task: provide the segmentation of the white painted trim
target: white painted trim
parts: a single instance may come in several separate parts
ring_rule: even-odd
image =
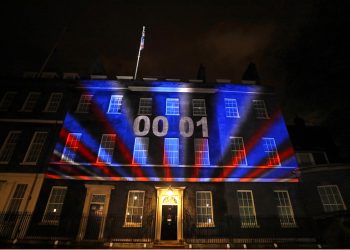
[[[171,92],[190,93],[216,93],[217,91],[217,89],[209,88],[200,88],[180,87],[166,87],[156,86],[152,87],[136,86],[130,86],[127,88],[131,91],[135,91],[138,92],[142,91],[147,92]]]

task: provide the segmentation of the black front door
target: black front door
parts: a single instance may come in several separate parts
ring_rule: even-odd
[[[161,234],[161,240],[177,240],[177,206],[175,205],[163,205],[162,208],[162,215]]]
[[[87,223],[85,234],[85,239],[98,239],[99,234],[102,221],[103,217],[102,218],[104,205],[102,204],[91,204],[90,206],[89,215],[87,219],[88,220]]]

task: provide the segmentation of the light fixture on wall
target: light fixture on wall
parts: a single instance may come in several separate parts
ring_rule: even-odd
[[[173,196],[174,193],[172,188],[171,185],[170,185],[167,191],[167,195],[169,196]]]

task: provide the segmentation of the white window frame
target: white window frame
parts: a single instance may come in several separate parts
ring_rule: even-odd
[[[269,117],[265,101],[263,100],[252,100],[253,104],[253,108],[255,113],[256,118],[259,119],[267,119],[271,118]]]
[[[214,215],[213,206],[212,191],[196,191],[196,226],[199,227],[215,227],[214,218],[213,213]],[[209,195],[209,200],[208,197],[202,197],[204,196],[202,195],[207,196]],[[203,222],[206,221],[208,222]]]
[[[132,164],[146,165],[148,160],[148,154],[149,142],[149,138],[147,137],[137,137],[135,138],[133,154],[133,159]],[[139,158],[140,156],[141,158]],[[141,161],[139,160],[141,159]]]
[[[193,115],[194,116],[206,116],[206,106],[205,99],[192,99]]]
[[[76,113],[89,113],[92,101],[93,95],[89,94],[82,94],[80,97],[78,105],[76,109]]]
[[[241,228],[258,228],[259,226],[257,222],[256,212],[255,207],[253,194],[252,190],[237,190],[237,196],[238,202],[239,212],[241,223]]]
[[[6,209],[6,213],[17,213],[19,210],[26,194],[28,186],[28,184],[21,183],[17,183],[16,186],[14,190],[11,198]]]
[[[180,106],[179,98],[166,98],[166,115],[179,115],[180,113],[179,105]]]
[[[78,151],[80,141],[82,134],[83,133],[69,133],[66,140],[65,146],[62,153],[61,161],[72,162],[74,162],[76,155],[77,149]],[[72,141],[71,137],[74,137],[74,145],[71,145],[71,141]]]
[[[202,138],[195,138],[194,141],[195,160],[195,165],[198,166],[202,166],[204,165],[209,166],[210,164],[210,159],[209,148],[208,139]],[[203,160],[204,158],[204,162]]]
[[[290,199],[289,192],[286,190],[274,190],[276,200],[277,204],[277,209],[280,221],[281,227],[284,228],[293,228],[297,227],[294,214],[293,208]]]
[[[317,186],[318,192],[323,206],[324,212],[328,213],[329,212],[342,211],[347,209],[339,189],[337,185],[319,185],[321,186]]]
[[[13,103],[14,99],[17,94],[17,92],[13,91],[7,91],[3,96],[0,103],[0,111],[8,111],[11,106]]]
[[[50,97],[44,110],[44,112],[51,113],[57,112],[57,111],[59,108],[63,95],[63,93],[61,92],[55,92],[51,93]]]
[[[143,213],[145,197],[145,191],[141,190],[129,190],[128,195],[126,207],[124,223],[123,227],[142,227],[143,217]],[[140,206],[135,205],[135,201],[140,198],[138,197],[142,197],[142,205]],[[133,221],[134,216],[139,216],[140,218],[140,222],[136,221]],[[136,211],[142,211],[139,213],[133,213]]]
[[[99,163],[105,163],[109,164],[112,162],[114,149],[115,147],[116,134],[103,134],[101,138],[100,143],[98,154],[96,162]]]
[[[34,109],[41,94],[41,92],[29,92],[29,93],[25,101],[20,110],[22,112],[32,112]]]
[[[179,163],[179,138],[165,138],[164,141],[164,151],[163,164],[166,165],[178,165]]]
[[[58,225],[62,211],[62,209],[67,191],[67,187],[65,186],[53,186],[51,189],[50,195],[48,199],[44,213],[42,219],[42,223],[47,224],[54,225]],[[50,218],[49,213],[50,213],[49,209],[53,209],[52,213],[55,213],[55,218]],[[57,192],[55,191],[59,192],[60,191],[64,193],[57,194],[53,192]]]
[[[298,164],[301,166],[303,166],[316,165],[314,160],[313,155],[311,152],[296,152],[296,156]]]
[[[123,95],[111,95],[111,96],[107,113],[110,114],[121,114],[122,108]]]
[[[237,102],[237,100],[233,98],[224,98],[225,104],[225,111],[226,117],[233,118],[240,118]]]
[[[13,130],[15,131],[9,131],[9,132],[0,150],[0,164],[8,164],[8,163],[11,159],[15,150],[19,138],[21,134],[21,131]],[[5,160],[1,160],[4,158],[5,158]]]
[[[153,102],[152,98],[140,98],[139,103],[138,115],[152,115],[152,106]]]
[[[232,159],[231,164],[235,166],[242,165],[247,166],[246,150],[245,149],[243,137],[230,137],[231,152],[232,156],[231,161]],[[239,161],[238,163],[238,159],[242,159]]]
[[[267,157],[267,162],[268,166],[281,166],[281,163],[277,147],[274,138],[266,137],[264,137],[262,138],[263,142],[264,152],[266,153]]]
[[[41,152],[45,144],[47,138],[48,132],[38,131],[36,131],[33,136],[29,147],[27,151],[23,161],[22,164],[32,165],[36,165],[40,157]]]

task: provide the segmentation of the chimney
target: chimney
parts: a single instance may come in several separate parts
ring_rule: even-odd
[[[254,63],[250,62],[247,68],[242,77],[242,83],[247,84],[260,84],[260,79],[257,70],[256,65]]]
[[[205,82],[206,84],[206,72],[205,67],[201,64],[200,63],[199,68],[197,74],[197,80],[202,80],[204,84]]]

